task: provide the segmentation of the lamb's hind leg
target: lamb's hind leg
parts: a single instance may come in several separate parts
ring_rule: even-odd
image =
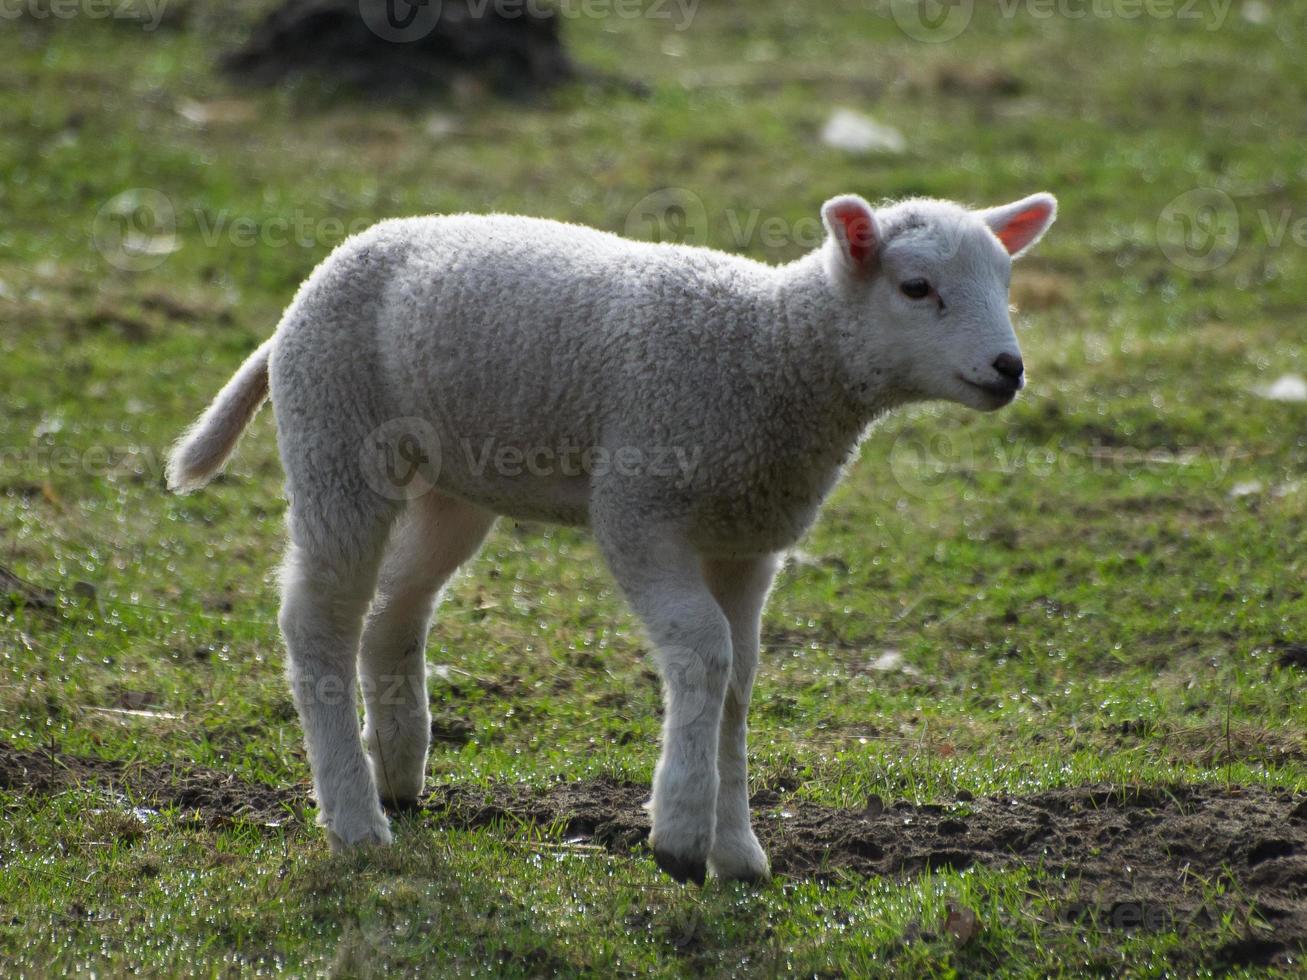
[[[769,862],[751,827],[748,794],[747,759],[747,713],[758,660],[761,613],[778,564],[772,555],[745,559],[705,559],[703,575],[729,623],[732,643],[732,674],[725,696],[718,753],[719,784],[715,835],[708,866],[719,878],[752,881],[769,878]]]
[[[329,513],[297,503],[302,500],[322,501],[330,495],[292,494],[290,521],[292,543],[283,568],[283,597],[279,619],[288,654],[287,669],[304,732],[319,811],[318,822],[325,827],[334,851],[366,843],[390,843],[391,836],[363,750],[358,723],[355,674],[363,617],[374,590],[378,565],[392,509],[335,498],[341,509]]]
[[[423,785],[430,732],[430,717],[425,678],[425,642],[440,590],[461,564],[475,554],[494,520],[492,513],[433,491],[409,502],[392,531],[375,598],[363,632],[360,671],[366,709],[364,740],[382,803],[400,807],[416,802]]]

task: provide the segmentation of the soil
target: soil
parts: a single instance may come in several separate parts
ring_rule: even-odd
[[[305,811],[314,806],[304,787],[280,789],[240,779],[229,773],[211,769],[140,764],[71,755],[54,751],[20,751],[0,742],[0,791],[47,795],[73,788],[99,789],[119,794],[135,805],[178,808],[185,816],[215,826],[241,821],[277,826],[306,818]]]
[[[311,73],[348,85],[376,99],[444,90],[457,81],[476,81],[503,95],[528,96],[571,79],[577,74],[558,35],[561,18],[525,5],[505,15],[495,4],[482,5],[459,0],[345,0],[287,0],[260,23],[241,47],[223,56],[223,67],[235,80],[270,85],[292,75]]]
[[[0,609],[14,609],[23,607],[45,612],[54,611],[57,607],[57,597],[53,590],[27,582],[0,565]]]
[[[1093,919],[1101,929],[1201,929],[1213,927],[1227,911],[1261,920],[1217,952],[1215,966],[1274,964],[1307,949],[1307,800],[1281,790],[1225,786],[1114,787],[1091,785],[1013,796],[964,799],[944,805],[869,800],[865,810],[831,808],[772,791],[758,792],[752,800],[755,827],[778,875],[797,879],[857,875],[903,878],[934,869],[1042,867],[1039,883],[1064,922]],[[79,785],[118,791],[138,805],[173,806],[209,826],[237,820],[274,825],[310,820],[311,801],[304,786],[280,789],[245,781],[218,770],[121,763],[44,751],[19,751],[0,742],[0,791],[46,794]],[[619,855],[644,848],[649,829],[646,786],[599,778],[534,789],[512,784],[477,787],[459,784],[438,785],[423,803],[421,819],[458,829],[558,825],[570,842],[598,844]],[[1227,884],[1222,897],[1212,898],[1215,883]]]

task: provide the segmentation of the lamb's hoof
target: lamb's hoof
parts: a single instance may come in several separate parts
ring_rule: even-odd
[[[693,882],[702,887],[706,881],[707,866],[704,860],[678,855],[655,848],[654,853],[655,861],[662,870],[681,883]]]
[[[733,869],[729,871],[724,871],[713,866],[713,874],[722,881],[733,881],[751,885],[760,885],[765,884],[771,880],[770,867]]]
[[[336,855],[342,855],[358,849],[376,846],[388,846],[394,843],[388,822],[378,809],[375,820],[353,824],[339,824],[325,828],[332,853]]]
[[[752,884],[761,884],[769,881],[771,876],[769,863],[766,853],[751,832],[748,837],[731,840],[718,838],[709,857],[709,867],[714,876],[725,881],[736,881]]]
[[[393,815],[403,815],[412,814],[420,811],[421,807],[416,797],[390,800],[382,799],[381,804],[385,813]]]

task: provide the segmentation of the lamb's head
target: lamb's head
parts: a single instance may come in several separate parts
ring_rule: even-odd
[[[851,388],[872,402],[944,399],[989,412],[1009,404],[1024,384],[1024,366],[1009,315],[1010,264],[1040,238],[1056,217],[1056,200],[1042,192],[1004,206],[974,212],[952,202],[918,199],[876,209],[854,194],[828,200],[821,210],[828,237],[822,248],[823,273],[836,299],[832,324],[835,351]]]

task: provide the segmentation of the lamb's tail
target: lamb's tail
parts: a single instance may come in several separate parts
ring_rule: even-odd
[[[244,429],[265,401],[269,392],[268,364],[272,342],[270,338],[248,357],[196,422],[185,432],[172,449],[166,468],[167,485],[171,490],[181,493],[191,492],[205,485],[224,465],[234,450]]]

